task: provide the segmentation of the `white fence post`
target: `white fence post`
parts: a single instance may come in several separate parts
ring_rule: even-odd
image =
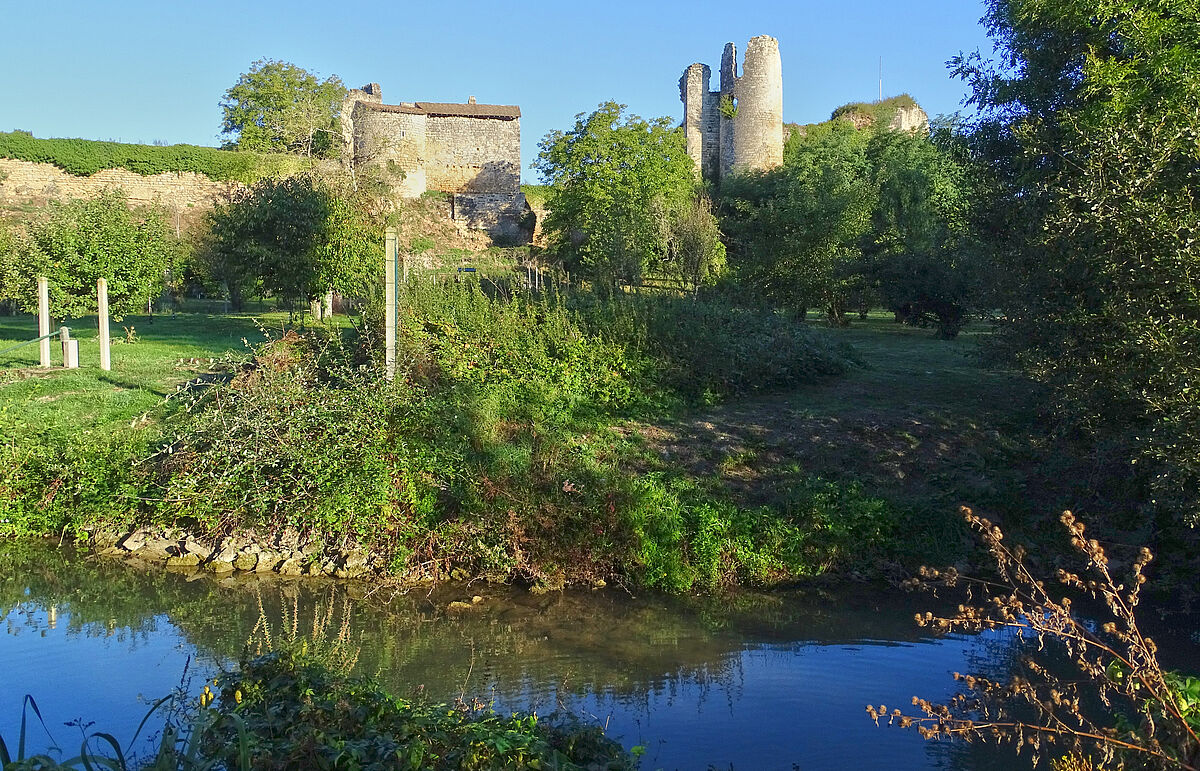
[[[48,282],[46,277],[37,277],[38,297],[38,326],[39,334],[42,338],[39,343],[40,367],[47,368],[51,367],[50,352],[50,318],[48,292]]]
[[[99,278],[97,282],[98,302],[98,318],[100,353],[100,366],[102,370],[111,370],[111,347],[109,317],[109,307],[107,282],[105,278]]]
[[[397,249],[397,233],[395,227],[388,227],[386,231],[385,250],[385,364],[386,376],[388,380],[394,379],[396,367],[396,339],[397,307],[396,287],[398,250]]]
[[[64,326],[60,328],[60,338],[62,347],[63,361],[64,367],[69,369],[78,368],[78,341],[71,339],[69,327]]]

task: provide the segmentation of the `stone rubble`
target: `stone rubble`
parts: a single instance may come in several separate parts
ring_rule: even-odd
[[[90,532],[89,545],[101,555],[157,565],[176,571],[207,571],[219,576],[241,573],[274,573],[285,576],[325,576],[346,579],[362,578],[382,574],[384,565],[374,555],[353,547],[326,546],[316,539],[310,539],[295,531],[286,531],[270,536],[242,533],[215,540],[196,536],[175,528],[147,526],[130,531],[99,529]]]

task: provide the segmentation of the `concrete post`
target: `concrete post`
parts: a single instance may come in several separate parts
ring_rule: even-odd
[[[64,326],[60,328],[60,337],[62,349],[64,367],[71,369],[78,368],[78,341],[71,339],[69,327]]]
[[[385,244],[385,355],[385,372],[388,380],[394,379],[396,367],[396,338],[397,306],[396,287],[398,254],[397,247],[397,233],[395,227],[388,227],[386,231]]]
[[[38,297],[38,327],[39,335],[43,338],[39,343],[39,351],[40,367],[47,368],[51,367],[50,354],[50,341],[48,336],[50,332],[50,318],[48,294],[48,280],[44,277],[37,277]]]
[[[111,347],[109,317],[109,307],[107,281],[103,278],[99,278],[97,282],[98,298],[98,317],[100,352],[100,366],[102,370],[111,370]]]

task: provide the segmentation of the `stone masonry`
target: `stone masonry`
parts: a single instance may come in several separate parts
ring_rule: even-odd
[[[747,47],[741,74],[738,74],[737,52],[733,42],[726,45],[722,56],[719,90],[710,90],[711,71],[708,65],[696,62],[687,68],[680,80],[680,94],[684,107],[684,128],[688,155],[692,157],[699,172],[706,178],[717,182],[726,175],[742,171],[771,169],[782,164],[784,137],[783,120],[782,71],[778,40],[764,35],[751,38]]]
[[[121,188],[132,204],[141,205],[155,203],[165,206],[168,210],[180,212],[190,210],[198,212],[210,208],[215,201],[228,200],[233,191],[242,186],[236,182],[214,181],[201,174],[190,172],[168,172],[148,176],[124,169],[105,169],[89,176],[75,176],[50,164],[0,158],[0,203],[39,203],[44,201],[94,197],[109,188]]]
[[[403,197],[416,197],[430,190],[451,193],[454,218],[469,227],[498,232],[511,231],[528,209],[520,188],[520,110],[517,106],[477,104],[473,96],[465,103],[403,102],[397,105],[383,104],[380,86],[374,83],[350,91],[342,106],[343,162],[353,166],[375,165],[386,169],[394,181],[394,189]]]

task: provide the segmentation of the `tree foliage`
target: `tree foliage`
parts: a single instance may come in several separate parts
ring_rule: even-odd
[[[569,269],[608,287],[617,282],[635,282],[668,257],[669,249],[663,223],[664,213],[677,211],[694,195],[695,177],[693,162],[687,154],[682,134],[667,117],[648,120],[625,114],[625,107],[609,100],[587,115],[579,114],[571,131],[551,131],[539,144],[540,152],[534,166],[552,186],[547,205],[551,211],[544,226],[552,249],[560,255]]]
[[[311,300],[331,289],[360,298],[371,291],[378,273],[378,229],[359,207],[328,182],[308,173],[285,178],[264,180],[239,194],[230,203],[217,205],[208,217],[209,231],[198,257],[196,269],[212,284],[222,286],[236,308],[255,292],[272,293],[290,308]]]
[[[826,311],[832,321],[843,320],[851,287],[848,278],[860,257],[860,242],[867,232],[875,202],[865,150],[869,134],[857,130],[848,122],[834,121],[794,133],[785,146],[785,166],[769,171],[738,175],[722,181],[724,225],[736,257],[735,268],[742,282],[773,302],[799,309],[818,307]]]
[[[1196,194],[1200,180],[1200,18],[1191,0],[1096,0],[990,0],[985,22],[998,47],[996,59],[962,55],[951,62],[956,73],[970,83],[979,115],[963,132],[986,196],[978,214],[980,231],[989,235],[998,262],[1005,337],[1029,372],[1054,387],[1060,416],[1124,445],[1146,484],[1146,500],[1161,512],[1200,520],[1200,432],[1200,283],[1198,265]]]
[[[952,337],[961,327],[974,302],[973,256],[966,219],[968,195],[965,174],[948,149],[925,134],[894,131],[882,124],[858,128],[849,120],[834,120],[794,131],[785,145],[784,166],[765,172],[743,174],[722,181],[722,223],[730,237],[732,271],[744,284],[771,301],[802,310],[819,307],[834,324],[847,323],[847,311],[881,299],[907,323],[934,323],[943,336]]]
[[[8,249],[0,254],[0,295],[15,301],[21,309],[32,313],[37,311],[36,279],[39,275],[48,277],[51,311],[56,318],[73,318],[96,312],[97,279],[104,278],[108,281],[110,306],[114,314],[121,315],[145,309],[147,301],[159,295],[164,285],[164,276],[176,260],[177,244],[161,210],[152,208],[131,212],[125,194],[113,189],[94,199],[51,202],[47,219],[30,225],[26,234],[14,239]]]
[[[233,138],[232,142],[238,149],[265,152],[291,152],[307,156],[335,157],[340,149],[340,106],[348,90],[335,75],[320,81],[317,75],[288,62],[264,59],[255,62],[226,93],[220,104],[223,110],[222,133]]]

